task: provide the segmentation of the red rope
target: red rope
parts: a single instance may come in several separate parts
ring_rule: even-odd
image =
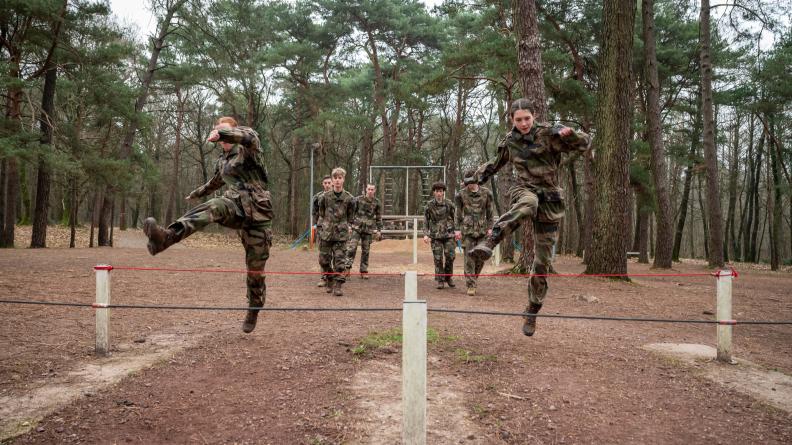
[[[195,269],[119,266],[105,266],[110,270],[149,271],[176,272],[217,273],[245,273],[267,275],[342,275],[347,274],[342,272],[300,271],[249,271],[245,269]],[[647,273],[625,274],[577,274],[573,273],[561,274],[479,274],[478,277],[504,277],[519,278],[542,277],[574,278],[597,277],[693,277],[712,276],[717,277],[721,276],[719,272],[708,273],[659,273],[653,274]],[[390,276],[402,276],[403,272],[374,272],[370,273],[350,273],[347,275]],[[464,277],[466,274],[448,274],[418,273],[419,276]],[[737,277],[737,272],[732,268],[732,276]]]

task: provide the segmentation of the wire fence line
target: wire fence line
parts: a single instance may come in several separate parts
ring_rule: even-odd
[[[161,272],[202,273],[233,273],[257,275],[340,275],[393,276],[403,276],[405,272],[333,272],[311,271],[249,271],[245,269],[216,269],[194,268],[147,267],[129,266],[118,266],[107,265],[101,266],[101,270],[110,270]],[[479,274],[476,277],[493,278],[527,278],[536,277],[559,278],[602,278],[657,277],[720,277],[722,272],[679,273],[604,273],[600,274],[570,273],[535,274],[531,273],[501,273]],[[442,274],[426,272],[416,274],[421,277],[466,277],[464,273]],[[739,275],[736,270],[731,269],[731,276],[735,278]]]
[[[214,311],[246,311],[250,310],[270,312],[400,312],[404,309],[400,307],[341,307],[337,308],[323,307],[263,307],[259,308],[243,307],[166,305],[107,304],[67,302],[52,302],[46,301],[1,299],[0,304],[40,305],[82,307],[98,309],[133,309],[156,310],[191,310]],[[539,313],[532,315],[541,318],[550,318],[597,321],[609,321],[692,324],[737,325],[792,325],[792,320],[716,320],[627,317]],[[426,312],[455,314],[523,317],[529,314],[522,312],[507,312],[457,309],[447,308],[430,308]]]

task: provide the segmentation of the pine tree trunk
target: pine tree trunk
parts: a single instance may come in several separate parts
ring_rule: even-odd
[[[753,262],[758,262],[759,258],[759,250],[757,246],[757,238],[759,230],[760,212],[760,191],[759,189],[762,171],[762,164],[764,152],[765,133],[761,131],[756,150],[756,160],[754,164],[754,181],[752,187],[752,206],[753,213],[752,218],[753,222],[750,237],[748,261]]]
[[[575,255],[581,258],[583,257],[586,226],[582,211],[583,196],[579,189],[577,181],[577,175],[575,169],[575,164],[574,162],[569,165],[571,185],[573,193],[575,216],[578,234],[577,237],[577,243],[575,249]]]
[[[738,254],[737,243],[735,239],[735,223],[737,195],[737,185],[739,173],[739,137],[740,117],[739,113],[736,113],[733,135],[732,151],[729,166],[728,200],[727,221],[726,240],[725,244],[727,248],[724,254],[724,261],[729,261],[728,249],[731,248],[731,257],[734,261],[738,259]]]
[[[713,111],[713,100],[712,85],[713,69],[711,61],[710,30],[710,0],[702,0],[700,15],[700,59],[703,130],[703,138],[704,156],[707,175],[707,199],[709,219],[709,246],[708,261],[710,267],[724,267],[723,250],[724,242],[722,224],[721,197],[719,186],[718,163],[715,142],[715,131]]]
[[[593,231],[586,273],[593,274],[602,273],[625,274],[627,270],[626,250],[629,243],[623,226],[626,218],[629,189],[629,172],[632,107],[630,89],[624,87],[631,84],[633,37],[636,3],[629,0],[605,0],[603,8],[603,40],[600,67],[598,145],[594,166],[596,179],[595,188],[597,204],[594,208]]]
[[[46,238],[49,208],[49,204],[51,177],[49,162],[44,155],[39,155],[36,194],[31,241],[30,248],[46,248]],[[46,72],[42,95],[41,115],[39,120],[41,133],[41,145],[46,146],[51,146],[53,133],[52,122],[54,115],[54,101],[57,76],[57,69],[53,64]]]
[[[772,206],[772,215],[771,234],[770,238],[771,242],[771,270],[775,271],[779,270],[780,262],[781,234],[782,220],[782,202],[783,198],[782,191],[783,186],[780,175],[780,160],[777,155],[775,150],[771,149],[771,167],[773,190],[772,197],[768,195],[768,201]],[[774,116],[770,116],[767,120],[770,124],[769,127],[770,131],[775,131]],[[767,136],[772,140],[772,134]]]
[[[527,98],[532,105],[535,122],[544,122],[547,117],[547,110],[543,78],[543,69],[541,55],[541,47],[536,5],[534,0],[524,0],[513,3],[513,12],[517,43],[518,77],[523,97]],[[532,268],[534,257],[534,228],[532,223],[527,221],[522,226],[522,250],[519,261],[515,264],[514,273],[528,273]]]
[[[658,268],[671,268],[673,252],[672,223],[673,218],[668,190],[667,169],[661,131],[661,122],[659,98],[660,92],[655,44],[654,0],[642,0],[643,30],[645,67],[647,83],[647,108],[646,112],[647,130],[647,136],[651,151],[651,165],[653,182],[657,199],[657,210],[656,214],[657,226],[656,251],[653,267]]]
[[[708,222],[708,217],[706,213],[706,205],[702,193],[703,186],[702,183],[700,175],[698,178],[698,187],[697,191],[698,193],[699,207],[701,215],[701,219],[704,237],[703,235],[705,257],[709,259],[710,257],[710,242]]]

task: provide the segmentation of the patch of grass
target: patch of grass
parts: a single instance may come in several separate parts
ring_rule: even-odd
[[[363,356],[371,352],[381,348],[389,347],[393,345],[401,345],[403,337],[401,328],[393,328],[382,332],[372,332],[365,336],[351,351],[356,356]],[[427,343],[435,343],[441,340],[441,338],[436,330],[432,328],[427,328]]]
[[[493,362],[497,362],[497,356],[490,354],[476,354],[472,351],[460,348],[455,351],[456,359],[464,363],[472,363]]]
[[[478,417],[482,418],[486,417],[489,413],[489,410],[486,408],[477,403],[473,405],[473,411]]]

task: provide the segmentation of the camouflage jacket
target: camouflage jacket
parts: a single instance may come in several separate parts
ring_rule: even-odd
[[[470,236],[479,237],[485,235],[488,229],[496,222],[498,217],[492,192],[488,188],[480,186],[478,191],[474,192],[469,191],[466,187],[462,188],[455,196],[454,202],[456,207],[455,218],[455,227],[465,236]]]
[[[319,217],[321,224],[319,231],[319,236],[322,241],[347,241],[350,237],[350,231],[355,213],[355,204],[353,196],[344,189],[338,195],[332,190],[323,193],[319,199]]]
[[[316,193],[312,198],[312,209],[313,221],[315,225],[320,226],[319,217],[319,203],[321,196],[326,192],[322,191]]]
[[[528,134],[523,135],[515,128],[510,131],[499,144],[496,158],[479,167],[475,178],[481,185],[508,163],[512,164],[513,171],[517,185],[526,187],[541,192],[548,192],[560,195],[561,190],[558,172],[562,158],[562,153],[587,151],[591,141],[590,135],[580,131],[574,131],[570,135],[563,137],[556,133],[561,127],[551,127],[546,124],[535,123]]]
[[[433,198],[426,204],[425,208],[424,235],[434,239],[444,239],[453,237],[455,229],[454,222],[454,214],[455,210],[454,205],[450,200],[446,199],[440,202]]]
[[[375,197],[369,200],[364,194],[355,198],[355,202],[356,210],[354,224],[357,231],[362,234],[370,234],[376,231],[381,231],[383,227],[381,211],[381,206],[379,200]]]
[[[201,198],[210,194],[225,185],[227,189],[224,193],[224,197],[233,200],[237,205],[243,216],[257,222],[271,222],[273,218],[273,212],[270,193],[267,189],[267,172],[263,162],[259,137],[255,131],[246,126],[220,130],[220,141],[234,144],[228,152],[223,152],[216,163],[214,176],[205,184],[197,188],[190,194],[190,198]]]

